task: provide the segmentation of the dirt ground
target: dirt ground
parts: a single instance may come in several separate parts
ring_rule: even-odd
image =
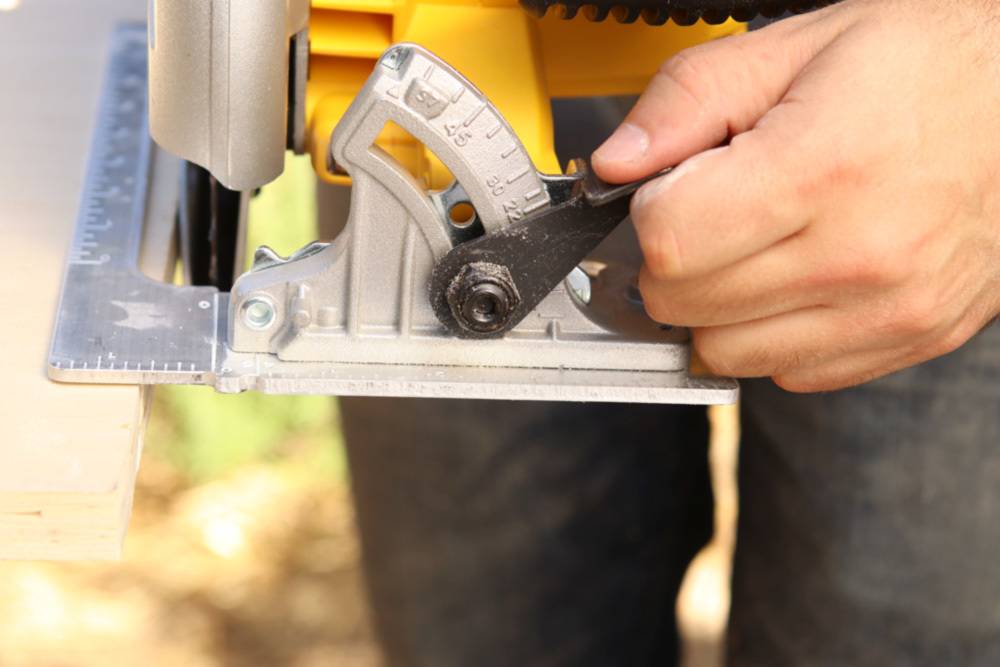
[[[358,569],[358,549],[346,484],[308,487],[292,483],[266,466],[251,466],[216,482],[186,487],[168,463],[148,456],[143,465],[124,561],[113,564],[50,564],[22,563],[0,565],[0,665],[13,667],[226,666],[366,667],[380,664],[371,638]]]

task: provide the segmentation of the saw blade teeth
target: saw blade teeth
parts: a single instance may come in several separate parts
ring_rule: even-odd
[[[644,8],[642,11],[642,18],[648,25],[655,26],[660,26],[666,23],[670,17],[670,12],[668,8],[664,7],[659,7],[655,8]]]
[[[586,18],[591,21],[596,22],[601,22],[605,20],[611,11],[611,7],[607,5],[588,4],[584,6],[583,12]]]
[[[718,25],[723,23],[729,19],[730,13],[729,11],[723,11],[719,10],[715,11],[709,10],[702,13],[701,17],[704,22],[711,25]]]
[[[519,0],[522,7],[536,17],[544,17],[551,7],[561,19],[570,20],[581,14],[590,21],[601,22],[612,16],[620,23],[633,23],[641,16],[646,24],[657,26],[665,24],[669,20],[680,26],[694,25],[699,19],[714,26],[731,19],[745,23],[757,17],[773,18],[789,12],[804,12],[815,8],[833,4],[839,0]]]
[[[550,3],[545,0],[520,0],[519,4],[525,11],[537,18],[541,18],[545,16],[550,5]]]
[[[564,20],[571,20],[576,17],[580,8],[580,4],[575,2],[561,2],[556,5],[556,11],[558,12],[558,16]]]
[[[624,5],[617,5],[612,9],[612,14],[619,23],[627,24],[634,23],[639,17],[641,13],[641,8],[639,7]]]
[[[684,8],[675,8],[670,11],[671,20],[677,25],[682,26],[689,26],[693,25],[698,21],[699,17],[698,13]]]

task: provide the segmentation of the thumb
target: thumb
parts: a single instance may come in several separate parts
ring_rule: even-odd
[[[780,101],[801,70],[847,28],[846,13],[830,8],[775,23],[761,30],[703,44],[683,51],[666,62],[654,76],[644,93],[618,129],[592,156],[593,167],[600,177],[610,182],[625,182],[642,178],[719,144],[728,138],[752,128],[758,120]]]

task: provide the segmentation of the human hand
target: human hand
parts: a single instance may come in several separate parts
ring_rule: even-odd
[[[632,217],[646,259],[639,283],[648,313],[658,321],[691,327],[696,351],[713,372],[741,377],[768,376],[791,391],[821,391],[857,384],[953,351],[1000,312],[1000,6],[989,0],[932,3],[925,0],[850,0],[823,10],[782,21],[756,32],[708,43],[683,52],[662,67],[617,133],[593,155],[593,167],[604,180],[625,183],[684,160],[677,170],[642,187],[632,200]]]

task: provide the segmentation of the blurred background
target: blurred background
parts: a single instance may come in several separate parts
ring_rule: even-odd
[[[0,667],[210,666],[371,667],[381,665],[367,610],[336,401],[325,397],[226,396],[204,387],[163,387],[156,390],[136,491],[133,515],[121,563],[0,563]],[[715,540],[699,555],[686,580],[680,604],[687,667],[721,666],[721,644],[728,607],[728,582],[736,512],[734,475],[737,435],[734,409],[714,410],[712,460],[717,502],[717,527]],[[252,204],[250,248],[264,240],[284,255],[312,240],[316,217],[314,179],[307,159],[292,159],[282,178],[265,188]]]

